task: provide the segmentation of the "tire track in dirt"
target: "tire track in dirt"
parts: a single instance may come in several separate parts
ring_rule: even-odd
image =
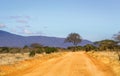
[[[27,71],[22,72],[18,75],[18,73],[16,76],[115,76],[113,72],[110,68],[99,61],[98,61],[87,55],[83,52],[69,52],[63,56],[56,58],[54,58],[42,63],[36,63],[37,66],[34,67],[26,70]],[[16,75],[12,75],[14,76]]]

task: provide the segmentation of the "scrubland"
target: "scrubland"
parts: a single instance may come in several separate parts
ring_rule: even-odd
[[[19,72],[26,70],[24,69],[28,69],[34,66],[38,63],[41,63],[50,59],[58,57],[66,53],[64,52],[60,52],[62,53],[58,53],[46,54],[37,54],[33,57],[31,57],[30,58],[29,53],[20,54],[22,53],[14,54],[7,53],[5,54],[0,54],[0,76],[5,76],[12,73],[18,72],[21,73]]]
[[[99,51],[97,52],[93,51],[89,51],[91,52],[87,52],[87,54],[102,62],[107,65],[111,67],[115,73],[117,75],[115,76],[120,76],[120,63],[118,55],[119,54],[114,51]]]
[[[120,76],[120,63],[118,55],[119,54],[114,51],[87,51],[89,52],[79,50],[76,52],[72,52],[69,50],[61,50],[61,51],[53,53],[48,54],[44,53],[40,54],[36,54],[34,57],[30,57],[28,52],[23,54],[21,53],[10,54],[12,53],[4,53],[0,54],[0,76],[14,76],[18,75],[19,76],[23,76],[20,74],[26,74],[26,76],[31,74],[27,74],[28,72],[35,71],[33,70],[39,67],[39,70],[43,70],[40,66],[43,65],[45,65],[43,66],[50,69],[43,69],[45,70],[43,71],[49,70],[47,71],[52,70],[48,67],[55,66],[51,68],[55,69],[53,71],[60,73],[56,70],[58,69],[64,69],[64,67],[67,67],[70,69],[74,69],[74,72],[76,69],[80,69],[76,71],[79,72],[78,75],[81,74],[82,76],[82,74],[86,76],[96,76],[93,74],[91,74],[92,72],[89,70],[87,70],[91,68],[88,67],[90,67],[94,69],[94,71],[102,73],[105,71],[107,74],[107,72],[110,73],[110,71],[113,71],[114,73],[115,74],[110,76]],[[103,68],[99,68],[102,70],[98,70],[98,67],[100,67],[99,63],[103,65]],[[76,66],[80,66],[75,68],[76,67],[71,68],[66,65]],[[72,70],[70,70],[73,76],[78,76],[73,74],[75,73],[72,73]],[[46,73],[45,75],[47,75],[51,74],[53,76],[51,71],[49,74]],[[86,71],[86,70],[89,72],[87,73],[83,72],[83,70]],[[103,76],[108,76],[111,74],[106,75],[100,74]],[[63,63],[67,66],[63,66],[64,65],[60,63]],[[96,67],[96,71],[94,68],[94,67]],[[56,66],[58,68],[56,69],[55,68]],[[62,75],[62,70],[61,73]],[[62,65],[63,67],[61,67]],[[39,73],[38,71],[37,73]],[[90,74],[88,73],[90,72]],[[62,52],[63,51],[65,52]],[[42,64],[43,63],[45,64]],[[49,65],[51,66],[48,66]],[[33,74],[34,76],[34,73]],[[96,74],[97,76],[97,73]]]

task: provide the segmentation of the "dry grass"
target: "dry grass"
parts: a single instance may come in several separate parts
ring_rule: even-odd
[[[30,56],[29,58],[28,53],[22,54],[19,53],[15,54],[6,53],[4,54],[0,54],[0,65],[10,65],[18,62],[26,59],[30,59]]]
[[[60,53],[56,53],[48,54],[38,54],[34,57],[29,57],[28,53],[24,54],[25,55],[19,54],[1,54],[0,57],[0,76],[7,76],[5,75],[13,73],[17,71],[17,72],[20,71],[18,72],[24,71],[24,70],[32,67],[36,65],[36,63],[40,63],[41,61],[41,63],[49,59],[58,57],[66,53],[64,52]]]
[[[93,52],[88,52],[89,55],[99,60],[105,64],[106,64],[112,68],[116,75],[116,76],[120,76],[120,60],[119,62],[118,58],[119,60],[118,55],[116,52],[104,51],[100,52],[96,52],[92,51]]]

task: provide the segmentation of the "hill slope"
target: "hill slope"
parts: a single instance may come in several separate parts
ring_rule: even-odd
[[[50,37],[44,36],[22,36],[14,34],[4,31],[0,30],[0,47],[6,46],[9,47],[24,47],[25,45],[29,45],[28,46],[32,44],[33,43],[38,43],[44,46],[58,47],[65,48],[69,46],[73,46],[72,45],[71,43],[64,43],[65,38]],[[82,40],[82,41],[79,45],[83,46],[87,44],[94,44],[90,41],[86,40]]]

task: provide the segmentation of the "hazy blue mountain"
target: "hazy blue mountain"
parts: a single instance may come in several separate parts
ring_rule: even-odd
[[[25,45],[29,45],[28,46],[32,44],[33,43],[38,43],[44,46],[58,47],[65,48],[69,46],[73,46],[72,45],[71,43],[64,43],[65,38],[50,37],[44,36],[22,36],[14,34],[4,31],[0,30],[0,47],[6,46],[9,47],[24,47]],[[93,44],[91,41],[87,40],[82,40],[82,41],[79,45],[83,46],[87,44]]]

